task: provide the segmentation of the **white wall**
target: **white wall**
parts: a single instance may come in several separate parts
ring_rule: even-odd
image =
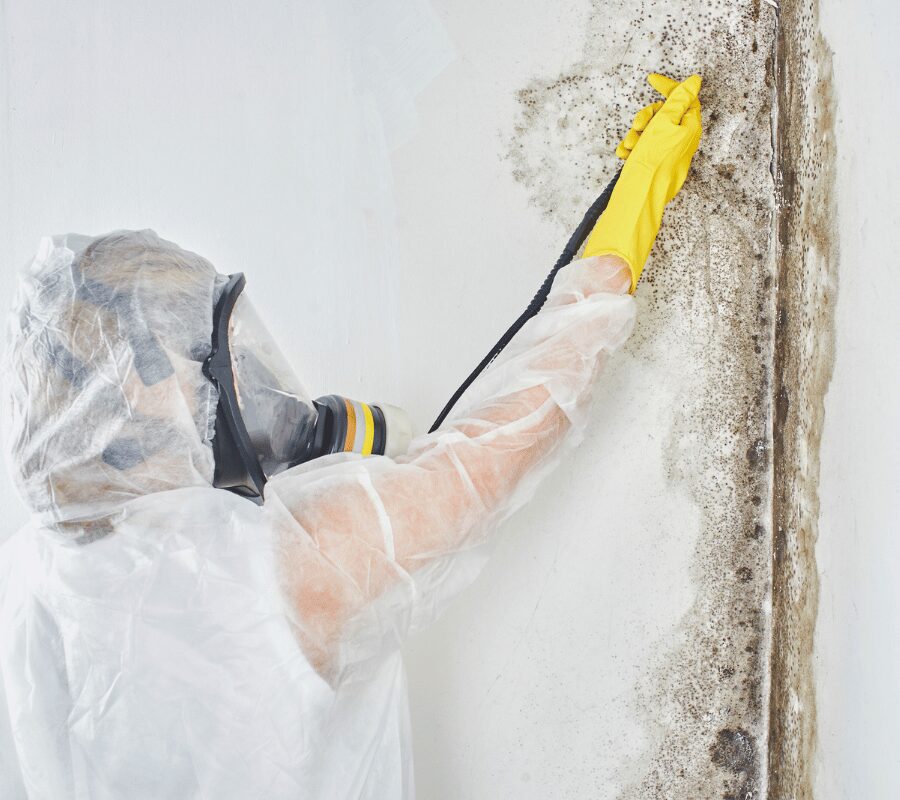
[[[765,271],[767,205],[769,132],[746,109],[766,110],[763,40],[758,57],[737,62],[723,47],[749,48],[752,22],[737,4],[708,14],[702,1],[656,2],[640,22],[626,1],[435,3],[458,57],[427,7],[413,0],[227,3],[7,0],[2,8],[2,270],[6,287],[43,233],[147,226],[211,259],[222,272],[246,271],[255,301],[287,344],[313,395],[331,391],[403,404],[424,429],[452,390],[530,297],[558,253],[573,215],[613,166],[608,145],[636,108],[647,68],[714,69],[706,96],[719,99],[718,123],[710,125],[693,190],[678,201],[656,262],[660,300],[651,283],[642,289],[640,335],[613,365],[597,394],[596,422],[583,449],[512,523],[496,560],[444,621],[408,646],[418,780],[424,800],[578,797],[652,796],[653,780],[674,786],[716,772],[709,755],[718,731],[737,727],[753,706],[766,656],[759,649],[735,667],[708,654],[745,650],[740,636],[765,635],[766,533],[752,541],[751,492],[732,464],[752,448],[741,401],[761,389],[726,333],[763,310],[747,301]],[[520,90],[536,77],[559,75],[582,58],[593,68],[595,140],[554,141],[566,213],[549,220],[514,179],[507,153]],[[0,480],[0,539],[25,518],[6,481]],[[736,611],[754,630],[724,630],[719,615],[737,595],[750,599]],[[753,582],[738,584],[738,570],[752,547]],[[771,8],[761,6],[760,36],[772,30]],[[703,9],[704,27],[682,24]],[[529,157],[541,161],[543,129]],[[764,95],[741,101],[749,84]],[[717,186],[717,170],[733,177]]]
[[[891,77],[896,71],[896,44],[900,31],[900,9],[888,0],[851,4],[823,0],[822,30],[834,52],[834,68],[838,107],[837,133],[840,258],[835,369],[827,397],[821,461],[821,515],[817,553],[821,579],[816,641],[818,736],[816,797],[825,800],[887,799],[897,797],[897,721],[900,716],[900,582],[900,416],[898,412],[900,348],[900,203],[897,198],[900,168],[897,156],[900,92]]]

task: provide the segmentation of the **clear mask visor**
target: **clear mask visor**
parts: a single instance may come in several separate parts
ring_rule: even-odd
[[[316,422],[317,413],[311,398],[268,331],[250,299],[243,292],[236,300],[229,323],[228,339],[236,394],[243,421],[266,475],[271,476],[305,459],[307,446]]]

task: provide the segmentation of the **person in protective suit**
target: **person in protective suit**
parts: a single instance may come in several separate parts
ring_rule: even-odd
[[[22,277],[10,330],[4,422],[11,469],[33,521],[0,547],[0,798],[18,798],[400,798],[413,796],[409,723],[399,642],[429,621],[481,570],[497,525],[528,499],[540,481],[582,437],[591,387],[609,356],[628,338],[636,315],[632,293],[660,225],[664,206],[681,188],[701,136],[698,76],[679,84],[656,74],[650,81],[667,99],[643,110],[617,152],[625,161],[620,179],[579,260],[559,273],[547,303],[472,386],[452,420],[390,456],[389,412],[347,402],[339,439],[362,441],[361,451],[310,458],[290,456],[318,441],[319,421],[341,410],[309,403],[229,280],[206,261],[147,231],[48,238]],[[226,412],[245,418],[234,446],[243,454],[253,446],[264,481],[245,481],[244,489],[259,488],[257,502],[215,485],[223,473],[223,442],[233,435]],[[222,345],[229,355],[225,379],[211,367]]]

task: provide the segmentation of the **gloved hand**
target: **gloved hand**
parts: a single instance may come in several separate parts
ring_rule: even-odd
[[[585,247],[584,257],[612,254],[626,260],[631,270],[633,292],[659,229],[665,205],[673,199],[683,184],[701,136],[701,110],[698,95],[703,79],[695,74],[680,84],[660,74],[650,74],[648,82],[668,99],[650,105],[639,111],[629,132],[615,151],[625,162],[607,208],[596,224]]]

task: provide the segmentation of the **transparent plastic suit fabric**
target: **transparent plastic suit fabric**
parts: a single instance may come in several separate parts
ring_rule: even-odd
[[[215,399],[200,370],[208,350],[213,302],[222,280],[207,262],[145,232],[115,234],[96,241],[70,237],[47,241],[25,275],[11,324],[11,347],[5,373],[10,403],[4,417],[11,462],[23,495],[35,511],[33,522],[0,547],[0,798],[70,798],[412,798],[409,722],[399,645],[407,634],[434,619],[450,599],[476,577],[488,554],[497,524],[528,499],[537,485],[583,435],[592,384],[607,358],[628,336],[635,317],[628,270],[610,259],[584,259],[560,273],[548,304],[472,387],[451,422],[434,434],[418,437],[404,458],[334,455],[285,471],[269,482],[263,507],[210,486],[213,466],[209,441]]]
[[[206,260],[146,232],[117,232],[97,239],[75,236],[45,238],[33,261],[20,277],[15,309],[10,317],[4,375],[9,402],[5,407],[5,443],[11,454],[12,475],[27,502],[45,523],[78,539],[103,535],[128,499],[174,488],[210,485],[214,466],[210,444],[218,396],[199,368],[211,349],[212,305],[221,277]]]

